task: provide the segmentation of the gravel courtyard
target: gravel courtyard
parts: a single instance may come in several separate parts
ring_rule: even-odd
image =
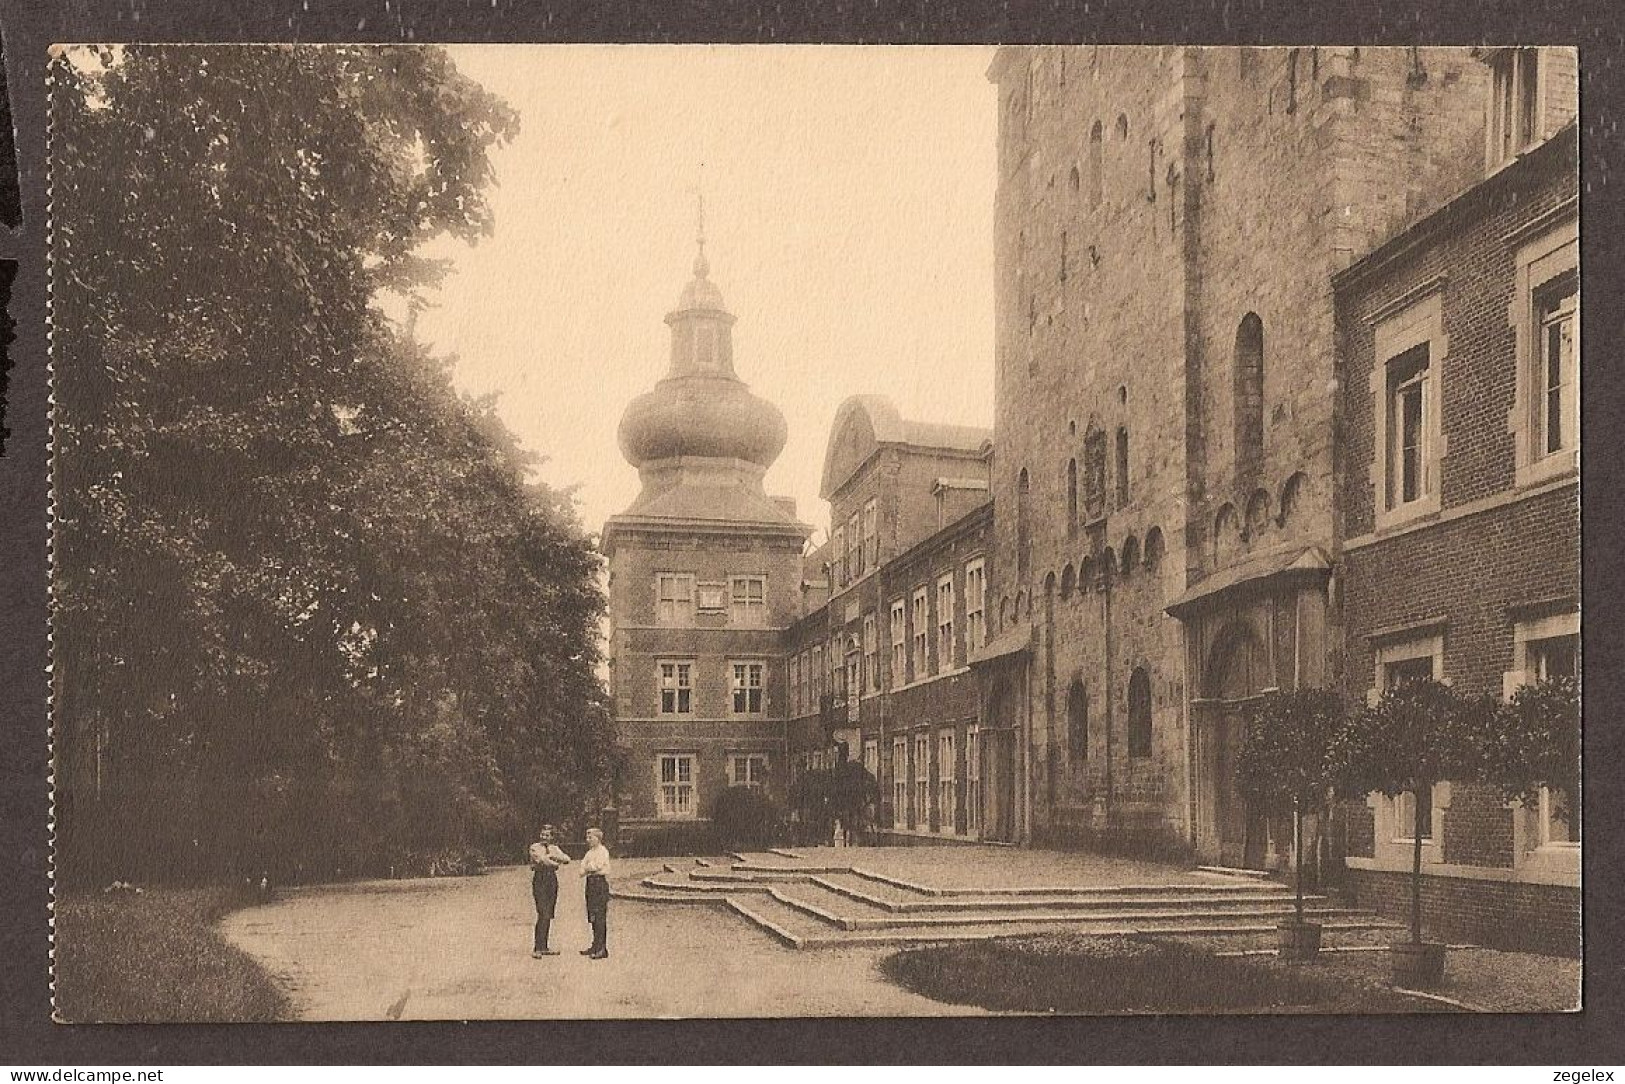
[[[947,1015],[983,1012],[974,1008],[946,1005],[892,986],[877,970],[886,948],[796,952],[781,947],[731,913],[616,900],[610,905],[610,959],[593,962],[577,954],[590,940],[579,880],[565,870],[552,940],[562,955],[538,960],[530,956],[533,917],[528,868],[511,866],[469,878],[373,882],[285,890],[276,902],[235,912],[220,924],[228,940],[261,962],[288,992],[299,1018],[308,1020],[633,1018]],[[658,861],[619,860],[615,883],[628,883],[661,867]]]

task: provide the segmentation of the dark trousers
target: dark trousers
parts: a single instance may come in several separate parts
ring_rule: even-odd
[[[609,883],[606,877],[600,874],[589,874],[586,879],[585,889],[587,916],[593,931],[592,952],[607,952],[607,912],[610,895]]]
[[[551,868],[539,868],[533,874],[532,890],[537,916],[534,935],[534,951],[546,951],[549,946],[550,923],[554,915],[559,886],[556,872]]]

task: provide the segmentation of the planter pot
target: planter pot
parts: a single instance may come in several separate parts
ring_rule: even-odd
[[[1438,985],[1443,979],[1446,947],[1444,943],[1426,942],[1393,942],[1391,946],[1392,976],[1395,985],[1403,987],[1424,988]]]
[[[1320,948],[1322,927],[1319,923],[1305,922],[1301,924],[1294,922],[1278,923],[1278,957],[1284,960],[1305,960],[1314,959],[1318,954]]]

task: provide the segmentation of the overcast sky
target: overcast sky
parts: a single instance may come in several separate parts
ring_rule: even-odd
[[[828,431],[839,402],[856,392],[888,394],[907,417],[992,425],[992,219],[995,178],[996,107],[986,48],[458,46],[450,50],[460,68],[509,102],[521,114],[521,134],[495,154],[495,234],[472,248],[447,242],[433,250],[454,260],[454,270],[417,329],[436,351],[458,355],[456,380],[469,393],[498,392],[501,415],[527,448],[547,458],[541,477],[557,486],[577,485],[582,522],[593,532],[637,495],[637,474],[617,450],[616,429],[623,407],[664,375],[668,362],[667,314],[692,273],[697,187],[703,174],[710,273],[735,315],[736,369],[753,390],[781,407],[790,426],[787,448],[767,477],[769,492],[794,495],[802,519],[824,529],[828,511],[816,495]]]

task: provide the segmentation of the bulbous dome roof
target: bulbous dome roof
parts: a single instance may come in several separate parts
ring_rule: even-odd
[[[667,378],[629,404],[619,424],[619,443],[624,456],[635,467],[654,460],[684,456],[733,458],[768,467],[776,460],[787,440],[787,422],[778,407],[750,392],[744,384],[732,376],[695,374]]]

